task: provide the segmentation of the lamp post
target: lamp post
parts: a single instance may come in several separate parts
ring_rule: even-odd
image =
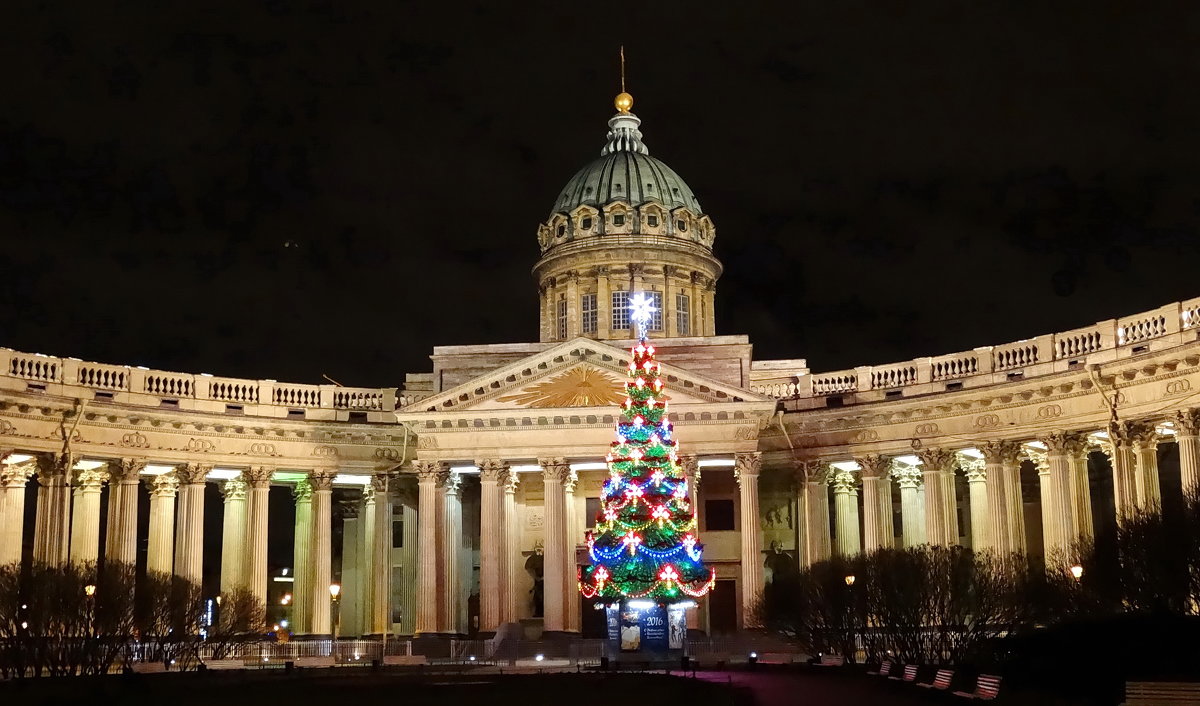
[[[1083,568],[1080,564],[1076,564],[1071,566],[1069,570],[1071,575],[1076,582],[1080,581],[1083,574]]]
[[[339,627],[340,621],[339,598],[341,591],[341,586],[337,583],[331,583],[329,586],[329,591],[332,603],[333,625],[333,637],[335,644],[338,638]]]
[[[856,580],[856,575],[848,575],[844,577],[845,584],[848,586],[853,586]]]

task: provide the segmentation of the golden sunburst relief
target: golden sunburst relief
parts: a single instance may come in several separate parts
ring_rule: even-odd
[[[599,370],[588,366],[580,366],[555,376],[550,379],[523,389],[520,393],[499,397],[499,402],[511,402],[530,407],[577,407],[618,405],[624,402],[625,396],[623,385],[616,380]]]

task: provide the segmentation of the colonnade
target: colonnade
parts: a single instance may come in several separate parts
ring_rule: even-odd
[[[1000,553],[1028,552],[1020,463],[1030,461],[1037,471],[1044,555],[1065,561],[1076,541],[1092,539],[1094,528],[1087,456],[1092,449],[1104,451],[1112,467],[1113,497],[1117,522],[1138,512],[1157,511],[1162,503],[1156,447],[1164,438],[1178,443],[1182,489],[1187,493],[1200,489],[1200,412],[1191,408],[1174,414],[1170,419],[1117,421],[1102,431],[1055,431],[1028,440],[991,440],[964,449],[924,448],[913,454],[890,458],[868,454],[846,462],[809,461],[801,463],[797,473],[798,499],[805,536],[799,551],[804,564],[828,558],[833,551],[846,556],[892,546],[953,545],[961,541],[955,476],[960,471],[966,479],[966,506],[972,548]],[[893,532],[892,482],[898,486],[902,530],[898,541]],[[836,542],[831,545],[828,514],[832,490]]]
[[[202,582],[204,535],[205,489],[214,467],[190,462],[148,473],[146,460],[78,461],[68,455],[43,454],[21,462],[0,464],[0,565],[20,562],[24,535],[26,486],[36,475],[39,487],[34,525],[33,561],[57,567],[69,562],[90,565],[101,559],[101,493],[108,487],[107,520],[103,540],[104,560],[132,565],[137,559],[138,483],[143,481],[149,493],[149,508],[146,567],[149,573],[171,574],[195,584]],[[317,469],[302,475],[292,490],[297,503],[292,632],[323,637],[332,633],[329,587],[332,581],[332,513],[333,469]],[[268,585],[268,534],[269,492],[276,468],[256,465],[218,481],[223,497],[220,591],[223,596],[244,589],[265,605]],[[369,549],[358,559],[366,609],[361,632],[380,634],[390,629],[391,517],[387,474],[373,475],[361,495],[372,521],[363,544]],[[13,452],[5,451],[0,462]]]

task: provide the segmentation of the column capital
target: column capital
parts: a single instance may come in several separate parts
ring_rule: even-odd
[[[574,493],[576,489],[578,481],[578,475],[576,471],[569,469],[567,474],[564,478],[563,484],[564,492],[569,495]]]
[[[1062,431],[1055,431],[1038,438],[1046,446],[1048,455],[1059,455],[1076,456],[1082,453],[1086,447],[1086,440],[1082,434]]]
[[[420,483],[432,483],[436,484],[440,482],[443,475],[448,472],[448,464],[442,461],[422,460],[415,460],[411,463]]]
[[[1048,472],[1049,466],[1049,455],[1047,450],[1026,444],[1022,445],[1020,456],[1032,462],[1039,474]]]
[[[203,485],[208,473],[212,471],[213,467],[211,464],[185,463],[176,467],[175,473],[182,485]]]
[[[739,453],[735,454],[734,474],[740,488],[742,477],[757,477],[761,469],[761,452],[751,452],[749,453]]]
[[[541,467],[543,471],[544,480],[548,482],[553,482],[566,483],[571,470],[565,459],[558,457],[547,458],[539,459],[538,463]]]
[[[794,476],[795,482],[801,485],[808,483],[827,483],[829,464],[821,460],[807,460],[805,461],[798,461],[795,466]]]
[[[858,463],[861,469],[861,476],[863,479],[874,478],[882,478],[886,476],[889,468],[889,459],[881,455],[874,454],[854,458],[855,462]]]
[[[460,494],[462,482],[462,476],[458,473],[447,469],[440,477],[440,487],[444,489],[447,496],[457,496]]]
[[[360,500],[363,505],[372,505],[376,503],[377,491],[373,483],[368,483],[362,487]]]
[[[1139,421],[1129,423],[1128,431],[1129,437],[1135,450],[1152,450],[1156,449],[1159,441],[1159,436],[1155,425],[1151,422]]]
[[[302,478],[296,482],[292,489],[292,493],[294,500],[297,504],[303,502],[311,502],[313,490],[308,478]]]
[[[173,471],[149,477],[147,484],[153,497],[166,497],[175,498],[180,483],[178,478]]]
[[[268,466],[253,466],[241,472],[241,478],[247,482],[252,488],[268,488],[276,468]]]
[[[959,452],[956,456],[958,465],[963,471],[964,475],[970,483],[986,481],[986,476],[985,471],[986,463],[984,458],[968,456]]]
[[[1193,437],[1200,436],[1200,409],[1192,408],[1176,411],[1173,416],[1178,436],[1185,437]]]
[[[858,478],[853,471],[835,468],[831,468],[829,474],[829,484],[833,489],[835,493],[849,493],[857,490],[859,483]]]
[[[920,467],[913,465],[904,464],[893,460],[890,469],[889,474],[892,479],[896,481],[901,489],[912,488],[919,488],[923,483],[923,475]]]
[[[484,459],[480,460],[476,460],[476,464],[480,469],[480,478],[481,482],[493,482],[498,483],[503,481],[509,470],[509,464],[501,459]]]
[[[26,462],[19,464],[8,464],[0,465],[0,484],[4,487],[24,487],[37,470],[36,464],[32,462]]]
[[[108,470],[113,481],[120,482],[137,483],[140,472],[146,468],[147,463],[146,459],[122,458],[108,463]]]
[[[980,442],[977,447],[984,457],[986,463],[1007,464],[1014,464],[1018,462],[1021,448],[1017,442],[1006,440]]]
[[[240,476],[235,478],[229,479],[220,484],[220,490],[226,503],[237,501],[244,501],[247,496],[248,483]]]
[[[103,484],[109,480],[109,474],[101,468],[93,468],[95,469],[80,470],[76,473],[73,484],[76,487],[87,492],[100,492]]]
[[[51,479],[60,480],[70,479],[70,470],[74,465],[74,455],[69,453],[46,453],[36,454],[34,458],[37,468],[37,475],[39,484],[44,486],[50,483]]]
[[[509,494],[515,494],[520,483],[519,474],[510,467],[509,467],[503,479],[505,492]]]
[[[676,461],[682,472],[689,478],[695,474],[699,474],[698,457],[693,454],[687,454],[685,455],[678,455]]]
[[[314,492],[328,492],[332,490],[333,480],[336,474],[336,472],[330,470],[321,469],[311,471],[308,475],[308,480]]]
[[[951,452],[947,450],[939,448],[923,448],[917,451],[917,456],[922,460],[923,472],[940,472],[953,471],[955,462],[955,455]]]

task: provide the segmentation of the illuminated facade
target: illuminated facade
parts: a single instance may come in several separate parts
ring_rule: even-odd
[[[327,585],[341,583],[341,635],[465,635],[519,625],[524,634],[590,632],[575,581],[581,543],[595,513],[632,340],[627,304],[632,292],[648,292],[661,307],[652,329],[696,506],[706,565],[716,568],[716,590],[690,618],[693,628],[717,633],[752,626],[752,601],[780,563],[928,542],[1053,555],[1135,508],[1157,508],[1200,480],[1196,393],[1200,388],[1200,299],[1027,340],[893,364],[814,374],[803,360],[756,360],[746,336],[717,335],[712,303],[722,266],[713,254],[715,226],[683,179],[649,153],[630,103],[620,103],[600,157],[571,179],[536,232],[541,253],[533,269],[541,315],[538,342],[433,348],[430,371],[408,374],[399,388],[348,388],[170,372],[0,350],[0,564],[25,559],[53,563],[109,558],[201,581],[213,593],[245,585],[267,599],[269,544],[293,543],[291,627],[300,634],[329,635],[333,626]],[[294,531],[271,537],[272,495],[294,501]],[[221,556],[204,555],[205,517],[221,515]]]

